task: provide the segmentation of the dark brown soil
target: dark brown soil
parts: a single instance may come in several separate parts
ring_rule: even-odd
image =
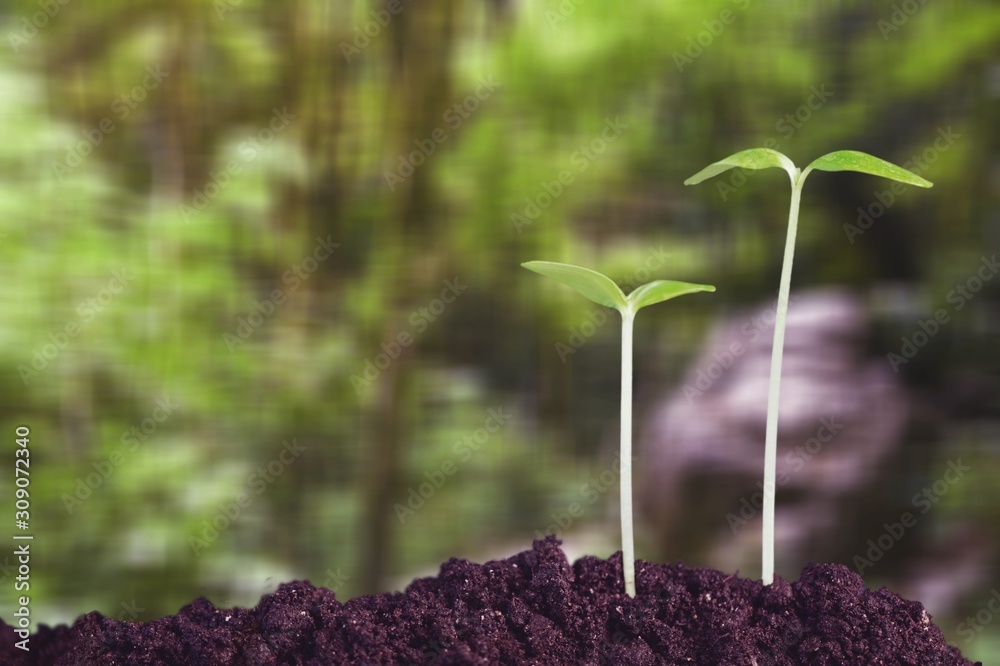
[[[43,628],[31,638],[29,655],[13,647],[14,632],[3,624],[0,664],[119,665],[397,664],[478,665],[509,664],[595,665],[600,664],[714,666],[830,665],[894,665],[945,666],[972,665],[953,647],[948,647],[920,603],[903,600],[887,590],[867,591],[861,578],[842,565],[809,565],[795,584],[778,578],[772,586],[711,570],[636,562],[638,596],[632,600],[623,593],[620,552],[608,560],[586,557],[571,566],[553,536],[513,557],[480,565],[454,558],[442,566],[439,577],[416,580],[402,593],[360,597],[341,604],[331,591],[300,581],[284,584],[254,609],[219,609],[201,598],[172,616],[148,622],[119,622],[94,612],[79,618],[72,627]]]

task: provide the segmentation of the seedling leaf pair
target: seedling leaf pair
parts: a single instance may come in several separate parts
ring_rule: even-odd
[[[847,150],[833,152],[818,158],[808,165],[801,175],[802,181],[811,170],[833,171],[854,171],[884,177],[908,184],[926,188],[932,187],[932,183],[913,173],[894,164],[860,151]],[[799,179],[799,172],[790,159],[775,150],[764,148],[756,148],[742,151],[710,165],[684,181],[685,185],[697,184],[726,171],[732,168],[743,168],[757,170],[775,167],[783,168],[791,177],[793,184]]]
[[[767,148],[757,148],[742,151],[710,165],[686,180],[685,184],[696,184],[733,168],[760,169],[778,167],[785,169],[790,175],[792,192],[784,258],[779,288],[769,382],[768,402],[765,438],[765,462],[763,494],[762,580],[765,585],[772,584],[774,573],[774,517],[778,413],[783,346],[792,267],[801,193],[806,178],[812,170],[831,171],[855,171],[884,177],[904,183],[929,188],[932,183],[903,168],[865,153],[851,150],[833,152],[816,159],[801,172],[796,168],[790,159],[778,152]]]
[[[642,285],[626,296],[614,281],[599,272],[590,269],[569,264],[543,261],[534,261],[521,264],[525,268],[554,279],[569,287],[590,300],[600,305],[613,308],[624,314],[627,310],[634,314],[645,307],[683,295],[703,291],[715,291],[714,286],[664,280],[659,280]]]
[[[521,264],[525,268],[554,279],[571,288],[595,303],[616,309],[622,314],[621,409],[620,481],[623,569],[625,592],[635,598],[634,544],[632,518],[631,463],[632,361],[632,334],[634,318],[637,312],[644,307],[686,294],[704,291],[715,291],[715,286],[663,280],[659,280],[640,286],[626,296],[614,281],[601,273],[574,265],[541,261],[534,261]]]

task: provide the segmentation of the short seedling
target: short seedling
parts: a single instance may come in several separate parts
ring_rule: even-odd
[[[686,185],[696,184],[733,168],[752,169],[756,170],[774,167],[784,168],[790,177],[792,192],[787,233],[777,306],[769,384],[765,440],[765,466],[763,494],[762,582],[768,586],[774,581],[774,512],[778,410],[784,334],[801,192],[805,180],[811,171],[855,171],[884,177],[920,187],[931,187],[932,183],[905,169],[865,153],[854,151],[839,151],[827,154],[815,160],[802,171],[786,156],[772,149],[758,148],[742,151],[710,165],[685,181]]]
[[[532,261],[521,265],[526,268],[559,281],[599,305],[616,309],[622,316],[621,398],[620,483],[623,568],[625,591],[631,598],[636,596],[635,584],[632,497],[631,483],[632,407],[632,334],[635,315],[641,308],[686,294],[704,291],[716,291],[714,286],[673,281],[659,280],[638,287],[626,296],[614,281],[602,274],[592,270],[572,265],[541,261]]]

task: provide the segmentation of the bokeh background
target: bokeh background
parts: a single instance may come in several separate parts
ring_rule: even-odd
[[[875,3],[488,1],[193,0],[106,2],[24,0],[0,7],[0,273],[0,409],[6,465],[0,492],[13,517],[14,428],[31,427],[32,605],[36,622],[69,622],[88,610],[141,621],[172,613],[201,594],[221,605],[251,605],[281,582],[305,577],[342,598],[400,588],[454,556],[484,561],[524,550],[543,533],[557,533],[571,558],[617,551],[619,329],[617,316],[518,266],[534,258],[595,267],[627,285],[658,277],[715,284],[718,293],[689,296],[642,312],[635,327],[637,556],[759,575],[759,502],[768,358],[789,194],[782,172],[729,173],[693,188],[682,181],[707,164],[746,147],[775,146],[801,165],[831,150],[856,148],[907,166],[936,184],[925,191],[860,174],[815,173],[805,187],[790,310],[779,458],[778,574],[793,580],[808,561],[837,561],[862,572],[866,582],[923,601],[952,642],[987,664],[1000,653],[1000,499],[999,280],[993,259],[1000,241],[1000,10],[993,1]],[[2,570],[4,619],[10,620],[15,596],[9,556]]]

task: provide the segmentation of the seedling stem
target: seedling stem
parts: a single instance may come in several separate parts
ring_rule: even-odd
[[[620,465],[621,469],[620,488],[623,570],[626,593],[631,597],[636,596],[635,581],[631,462],[632,458],[632,415],[633,327],[635,313],[629,308],[622,311],[622,348],[621,371],[622,378],[621,399]]]
[[[783,357],[783,348],[797,227],[802,187],[809,170],[792,178],[792,189],[785,249],[777,303],[770,373],[765,436],[765,452],[763,496],[763,517],[762,580],[765,585],[773,583],[774,567],[775,502],[778,415],[780,400],[780,381]]]

